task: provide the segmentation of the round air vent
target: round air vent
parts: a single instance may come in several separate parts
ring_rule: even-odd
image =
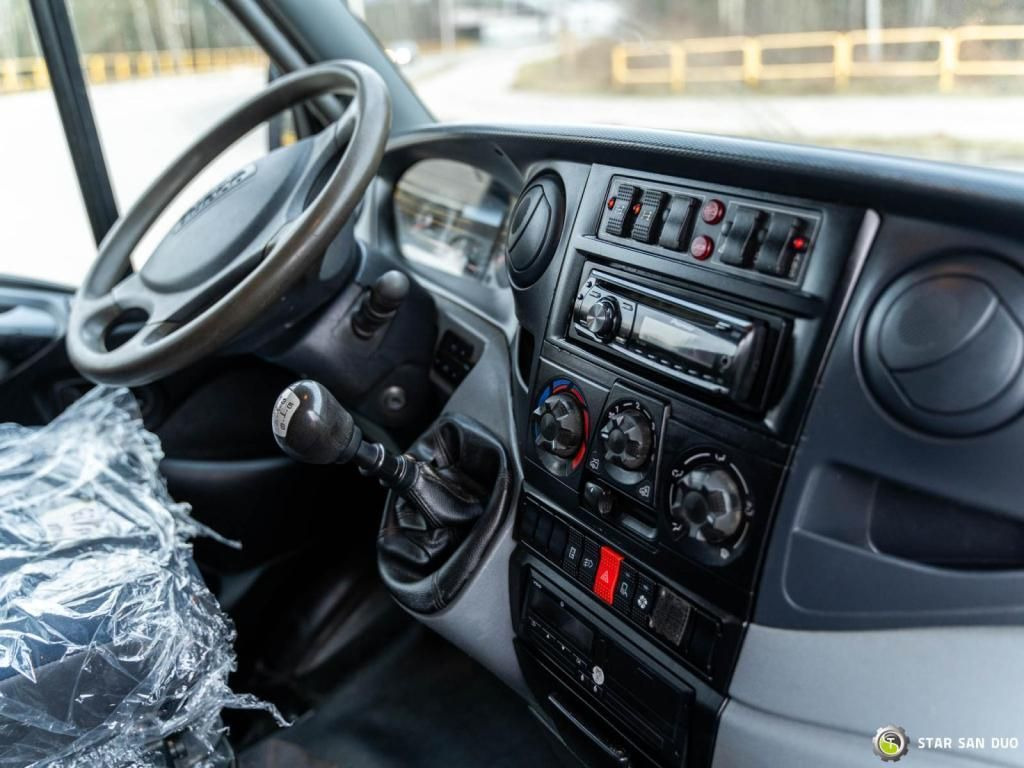
[[[546,269],[557,248],[564,218],[565,201],[562,186],[554,176],[544,175],[535,178],[529,182],[520,197],[512,213],[507,240],[507,262],[510,280],[517,287],[524,288],[535,282]]]
[[[934,434],[956,436],[975,434],[993,429],[1021,413],[1024,402],[1024,274],[1002,262],[983,256],[951,256],[914,269],[894,281],[881,295],[870,311],[863,338],[864,373],[872,390],[889,411],[905,423]]]

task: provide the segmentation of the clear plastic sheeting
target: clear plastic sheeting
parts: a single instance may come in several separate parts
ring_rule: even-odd
[[[162,455],[158,438],[144,429],[134,397],[125,389],[96,388],[42,429],[0,424],[0,766],[161,766],[168,763],[161,741],[174,733],[212,753],[222,735],[220,709],[236,707],[276,710],[252,697],[233,694],[226,681],[235,664],[232,626],[201,579],[191,559],[190,537],[212,533],[190,518],[188,505],[173,502],[157,468]]]

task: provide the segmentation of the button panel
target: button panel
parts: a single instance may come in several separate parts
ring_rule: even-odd
[[[636,565],[626,560],[622,554],[564,522],[528,495],[520,501],[519,534],[520,540],[577,582],[588,592],[608,608],[666,646],[703,674],[709,676],[716,645],[721,635],[721,627],[718,622],[664,585],[642,573]]]
[[[659,255],[731,273],[742,274],[749,279],[799,283],[810,255],[821,219],[818,212],[715,192],[615,176],[611,182],[608,203],[597,232],[599,237],[650,250]]]
[[[456,386],[463,380],[473,366],[476,351],[473,345],[450,330],[444,333],[437,347],[433,363],[434,370],[451,385]]]

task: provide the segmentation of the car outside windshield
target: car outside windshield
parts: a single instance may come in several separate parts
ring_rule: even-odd
[[[1015,169],[1024,169],[1024,2],[1005,0],[755,0],[581,0],[575,1],[366,0],[349,3],[353,12],[362,17],[436,116],[445,121],[549,123],[596,123],[712,133],[864,150]]]

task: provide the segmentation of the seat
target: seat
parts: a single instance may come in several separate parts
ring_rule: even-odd
[[[157,469],[162,455],[158,439],[143,428],[135,401],[127,389],[96,388],[42,429],[0,424],[0,766],[46,765],[87,766],[174,765],[164,741],[177,734],[199,751],[214,756],[221,738],[220,711],[225,706],[266,707],[251,697],[234,695],[226,683],[234,666],[233,627],[204,584],[192,560],[189,538],[205,530],[190,517],[188,505],[173,502]]]

